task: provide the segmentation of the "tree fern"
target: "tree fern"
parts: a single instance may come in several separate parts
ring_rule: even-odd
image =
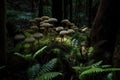
[[[51,79],[59,75],[63,75],[61,73],[57,72],[48,72],[44,74],[42,74],[42,75],[35,78],[35,80],[53,80]]]

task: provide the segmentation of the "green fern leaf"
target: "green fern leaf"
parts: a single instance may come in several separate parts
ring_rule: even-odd
[[[40,55],[43,51],[43,50],[47,48],[47,46],[44,46],[44,47],[40,49],[36,52],[35,53],[33,56],[33,60],[37,55]]]
[[[93,73],[103,72],[103,69],[101,68],[92,68],[87,70],[86,70],[81,73],[79,77],[81,79],[88,75],[95,74]]]
[[[42,75],[35,78],[35,80],[50,80],[55,77],[59,75],[63,75],[61,73],[57,72],[47,72],[49,73],[42,74]]]
[[[108,68],[104,69],[100,68],[92,68],[87,70],[86,70],[80,74],[79,78],[83,78],[88,75],[93,75],[98,73],[109,72],[116,71],[120,71],[120,68]]]
[[[52,70],[57,61],[57,58],[53,58],[55,59],[50,60],[48,63],[44,64],[40,70],[39,74],[43,74],[50,71],[51,70]]]

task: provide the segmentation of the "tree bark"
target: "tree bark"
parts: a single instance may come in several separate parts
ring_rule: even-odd
[[[6,10],[5,6],[6,0],[1,0],[0,3],[0,66],[7,64],[6,63],[6,61],[7,57],[6,59],[7,55],[7,48],[6,44],[7,46],[6,37]]]
[[[72,12],[74,11],[72,10],[73,8],[72,2],[73,4],[72,0],[69,0],[70,8],[70,19],[72,22],[72,15],[73,13]]]
[[[62,0],[52,0],[52,17],[53,17],[57,18],[59,22],[56,24],[59,25],[60,21],[61,21],[63,16],[62,13],[63,13],[62,6]]]
[[[116,33],[118,29],[118,24],[117,22],[116,24],[117,20],[116,21],[118,14],[117,17],[115,12],[117,12],[116,10],[116,6],[115,1],[111,0],[101,0],[100,3],[100,5],[97,12],[95,19],[93,23],[92,28],[90,35],[91,41],[91,45],[98,45],[95,47],[99,47],[98,51],[97,52],[101,51],[102,52],[98,55],[97,59],[100,60],[100,58],[106,62],[106,61],[112,64],[112,58],[115,45],[116,38],[115,40]],[[109,59],[108,61],[106,60],[109,55]]]
[[[43,16],[43,0],[40,0],[39,5],[39,10],[38,17],[39,17]]]

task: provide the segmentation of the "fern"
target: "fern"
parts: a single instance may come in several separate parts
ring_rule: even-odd
[[[63,75],[61,73],[57,72],[48,72],[44,74],[42,74],[42,75],[35,78],[35,80],[53,80],[51,79],[59,75]]]
[[[54,67],[56,62],[57,62],[57,58],[54,58],[48,62],[42,66],[41,66],[38,64],[33,65],[32,67],[28,69],[28,75],[30,79],[34,79],[35,77],[35,80],[50,80],[54,77],[59,76],[57,75],[61,75],[61,73],[59,72],[50,72],[53,68]]]
[[[35,78],[35,75],[36,77],[38,73],[41,66],[38,64],[33,65],[32,67],[28,68],[28,72],[27,70],[28,76],[30,79]]]
[[[33,56],[33,59],[37,56],[41,54],[43,51],[43,50],[47,48],[47,46],[44,46],[44,47],[40,49],[36,52],[35,53]]]
[[[89,75],[89,78],[92,78],[96,76],[97,74],[98,76],[104,74],[105,73],[109,74],[108,73],[115,71],[120,71],[120,68],[111,68],[110,69],[111,65],[101,65],[102,63],[102,61],[98,61],[100,62],[97,62],[91,65],[87,66],[77,66],[72,68],[79,72],[79,78],[82,80],[86,80],[88,77]],[[101,76],[103,77],[104,76],[105,78],[106,75]]]
[[[51,60],[49,62],[45,64],[44,64],[40,70],[39,74],[43,74],[50,71],[51,70],[52,70],[57,61],[57,59],[55,58]]]
[[[79,78],[81,79],[85,77],[86,76],[90,75],[93,76],[98,73],[109,72],[116,71],[120,71],[120,68],[108,68],[104,69],[100,68],[92,68],[87,70],[86,70],[80,74]]]
[[[32,55],[33,54],[21,54],[16,52],[15,54],[14,52],[14,54],[23,58],[26,60],[33,60],[37,57],[36,56],[40,55],[43,51],[43,50],[47,48],[47,46],[44,46],[44,47],[40,49]]]

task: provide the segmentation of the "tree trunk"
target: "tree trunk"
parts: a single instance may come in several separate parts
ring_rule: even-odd
[[[93,23],[91,32],[90,37],[90,42],[92,43],[89,43],[95,47],[95,50],[94,57],[96,61],[103,60],[104,63],[106,64],[110,64],[116,67],[120,67],[120,48],[119,44],[120,40],[120,31],[118,19],[120,18],[119,10],[118,12],[120,6],[118,0],[101,0],[100,3],[95,19]],[[120,80],[120,73],[116,73],[114,76],[114,80]]]
[[[70,8],[70,21],[72,21],[72,14],[73,10],[71,9],[73,9],[72,0],[69,0]]]
[[[62,8],[62,0],[52,0],[52,17],[53,17],[57,18],[59,22],[56,24],[59,25],[60,21],[61,21],[63,16],[62,13],[63,13]]]
[[[39,5],[39,10],[38,17],[39,17],[43,16],[43,0],[40,0]]]
[[[99,57],[99,59],[97,56],[98,61],[101,57],[102,60],[104,60],[108,62],[107,60],[106,60],[109,55],[110,62],[112,62],[111,60],[113,59],[111,58],[114,50],[115,42],[115,38],[118,27],[116,26],[119,24],[116,24],[116,17],[117,19],[115,11],[116,9],[115,4],[116,6],[115,1],[109,0],[101,0],[100,5],[98,9],[98,11],[92,26],[91,35],[90,33],[91,43],[93,45],[98,45],[95,47],[99,47],[99,49],[97,52],[99,52],[100,49],[101,54],[100,52]]]
[[[68,1],[70,0],[64,0],[64,19],[68,19],[68,15],[69,7],[68,9],[69,2]]]
[[[0,3],[0,66],[3,65],[7,64],[6,63],[7,51],[6,52],[7,49],[6,42],[7,44],[6,39],[6,10],[5,6],[6,0],[1,0]]]
[[[88,26],[91,27],[92,25],[92,0],[89,0],[88,3],[88,8],[89,6],[88,11]]]

